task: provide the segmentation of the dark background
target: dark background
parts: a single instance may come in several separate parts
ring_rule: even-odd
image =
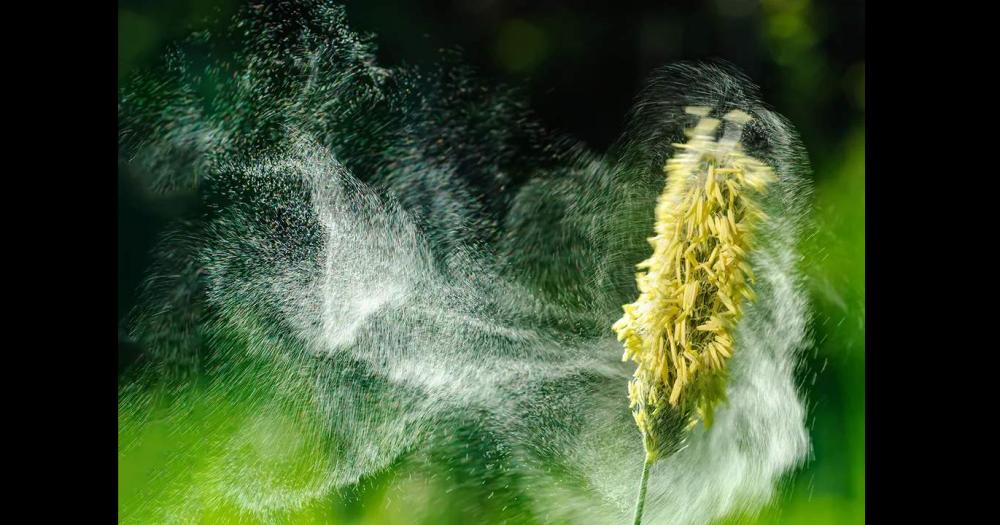
[[[520,87],[547,128],[568,132],[601,151],[621,134],[626,113],[645,80],[655,68],[679,60],[722,58],[738,66],[761,86],[765,100],[797,125],[814,164],[821,165],[837,154],[850,130],[864,122],[865,27],[863,1],[811,2],[804,0],[731,0],[647,2],[572,2],[477,0],[426,1],[367,0],[346,2],[349,20],[357,31],[376,33],[382,65],[429,64],[436,60],[440,49],[461,49],[465,58],[486,78]],[[119,80],[135,69],[149,66],[169,43],[208,23],[207,17],[231,14],[240,3],[233,0],[119,1]],[[119,297],[119,315],[126,313],[133,303],[132,293],[147,262],[148,242],[162,225],[161,219],[184,211],[184,205],[158,203],[153,211],[127,180],[120,180]],[[815,170],[819,179],[829,174],[824,170]]]

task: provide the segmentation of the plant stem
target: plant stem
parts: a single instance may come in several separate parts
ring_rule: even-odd
[[[634,518],[634,525],[640,525],[644,506],[650,469],[653,462],[647,455],[644,465],[641,479],[639,487],[639,491],[636,503]]]

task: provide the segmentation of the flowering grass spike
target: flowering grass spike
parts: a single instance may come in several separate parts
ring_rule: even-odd
[[[648,239],[654,250],[652,256],[637,265],[638,300],[624,306],[624,316],[612,326],[625,346],[623,360],[633,360],[638,366],[628,386],[631,410],[644,439],[646,462],[635,521],[641,520],[641,508],[649,466],[670,452],[666,427],[681,418],[691,429],[699,420],[710,426],[714,408],[725,399],[726,363],[735,350],[734,330],[742,315],[741,300],[754,300],[753,275],[748,259],[753,243],[754,224],[766,217],[755,199],[775,177],[770,167],[744,153],[740,144],[742,129],[751,117],[737,110],[725,114],[726,128],[719,140],[715,140],[721,121],[709,117],[709,108],[687,108],[687,112],[701,117],[685,144],[675,144],[678,153],[666,163],[667,184],[656,206],[655,236]]]

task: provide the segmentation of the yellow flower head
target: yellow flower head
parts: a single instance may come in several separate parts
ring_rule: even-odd
[[[708,117],[709,108],[688,108],[687,112],[701,117],[685,144],[675,144],[678,153],[665,164],[668,180],[656,206],[655,235],[649,239],[654,251],[651,257],[637,265],[637,283],[640,293],[637,301],[623,306],[624,316],[612,326],[625,348],[623,360],[631,359],[638,365],[628,388],[634,419],[642,433],[648,460],[654,461],[664,454],[667,436],[661,426],[669,421],[684,420],[690,428],[700,420],[710,426],[714,407],[725,398],[726,366],[734,351],[734,330],[742,314],[742,299],[755,300],[752,284],[755,280],[747,258],[752,247],[755,224],[765,217],[756,199],[775,177],[770,167],[745,154],[739,140],[742,128],[751,118],[739,110],[724,115],[728,128],[721,138],[716,138],[720,120]]]

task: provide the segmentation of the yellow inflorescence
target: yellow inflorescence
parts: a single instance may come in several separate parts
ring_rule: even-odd
[[[630,403],[636,423],[643,434],[648,457],[655,460],[658,440],[655,423],[666,410],[680,410],[693,427],[700,419],[710,426],[713,408],[725,398],[726,363],[734,351],[733,331],[742,314],[741,299],[754,300],[754,276],[748,263],[755,223],[765,217],[755,199],[775,177],[769,167],[743,152],[738,135],[750,117],[741,111],[732,111],[723,118],[730,124],[726,134],[717,140],[715,135],[721,121],[709,117],[706,108],[688,108],[689,112],[701,117],[686,144],[674,144],[679,153],[666,163],[667,184],[656,205],[655,236],[649,239],[654,251],[651,257],[637,265],[637,282],[640,295],[634,303],[624,305],[624,316],[612,326],[625,346],[623,360],[633,359],[638,366],[629,385]]]

